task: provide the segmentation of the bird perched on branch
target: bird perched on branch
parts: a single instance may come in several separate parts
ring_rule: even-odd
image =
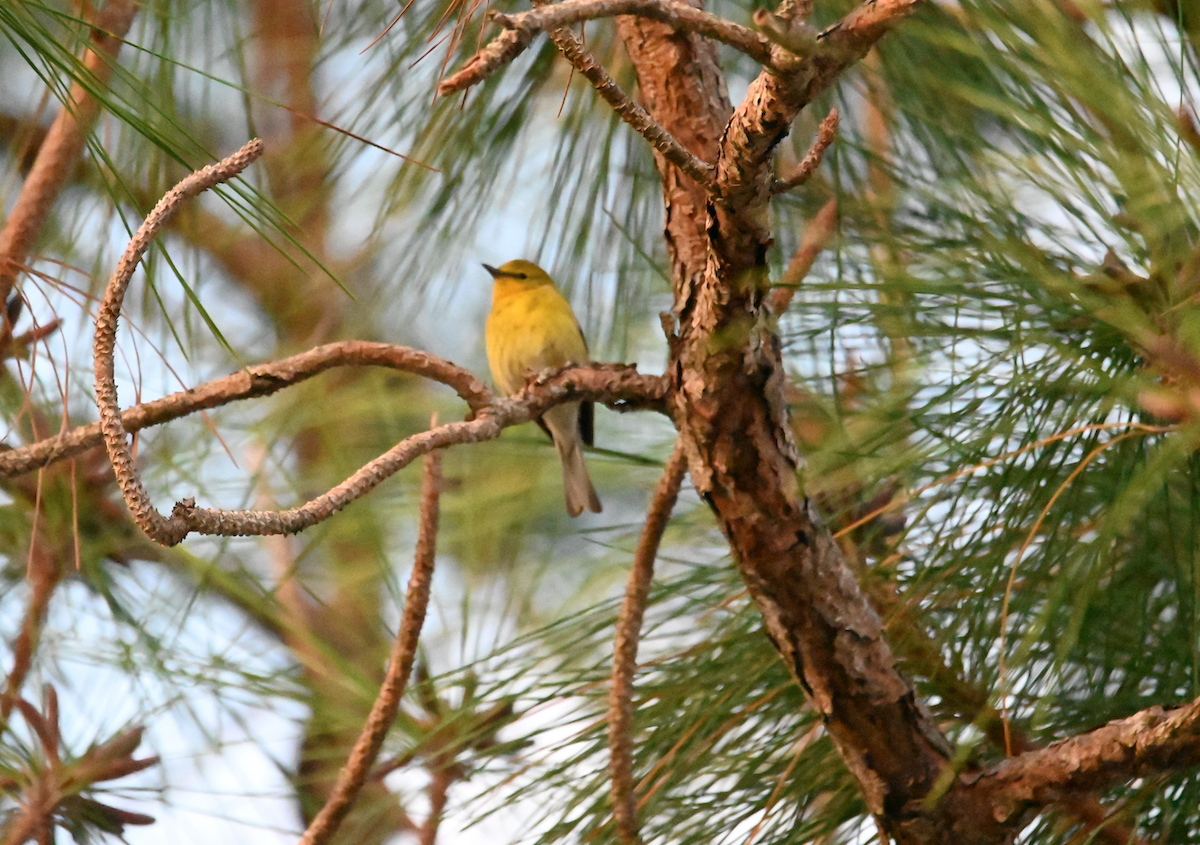
[[[507,396],[522,388],[527,371],[588,362],[588,351],[584,337],[570,305],[557,289],[552,278],[536,264],[522,260],[512,260],[498,268],[482,265],[494,278],[492,309],[486,323],[486,346],[490,368],[497,387]],[[537,422],[551,437],[561,459],[566,507],[570,516],[577,516],[585,509],[598,514],[601,504],[592,485],[583,456],[582,444],[592,445],[592,404],[576,403],[561,404],[547,411]]]

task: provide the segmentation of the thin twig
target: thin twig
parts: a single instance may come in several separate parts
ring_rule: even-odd
[[[60,565],[49,549],[38,549],[32,553],[27,575],[31,590],[21,629],[12,647],[13,655],[13,665],[6,680],[4,692],[0,697],[0,723],[7,723],[32,664],[33,655],[42,627],[50,600],[63,575]]]
[[[603,67],[583,46],[577,36],[564,26],[557,26],[549,31],[550,36],[564,56],[589,82],[620,118],[641,135],[667,160],[709,191],[714,188],[713,166],[701,160],[686,149],[642,107],[635,102],[620,88]],[[505,62],[510,60],[528,45],[536,31],[529,28],[506,31],[482,50],[459,71],[439,84],[439,93],[447,94],[463,90],[480,81]],[[563,4],[557,5],[548,8],[560,9]]]
[[[321,845],[330,839],[346,816],[367,778],[388,731],[394,721],[411,672],[427,607],[435,558],[441,478],[439,451],[430,451],[424,458],[418,540],[398,635],[394,643],[385,678],[362,732],[338,778],[331,795],[299,840],[299,845]]]
[[[432,778],[428,787],[429,801],[429,813],[418,834],[418,845],[436,845],[437,836],[447,803],[449,788],[455,782],[454,773],[450,767],[436,769],[432,774]]]
[[[86,136],[99,114],[99,104],[83,83],[77,82],[71,87],[67,101],[57,115],[38,151],[36,158],[0,235],[0,305],[8,301],[18,274],[43,227],[55,200],[63,188],[83,149]],[[110,0],[96,16],[91,33],[92,46],[81,61],[93,87],[103,87],[110,78],[115,57],[140,5],[129,0]],[[6,337],[12,330],[6,319],[2,334]]]
[[[608,704],[611,792],[614,816],[620,840],[627,845],[639,843],[636,799],[632,767],[632,694],[638,643],[653,573],[653,565],[663,533],[678,495],[687,464],[685,449],[681,437],[676,444],[655,490],[648,515],[635,553],[624,600],[619,614],[614,645],[613,669]]]
[[[712,193],[715,187],[713,166],[703,161],[685,148],[641,106],[632,100],[616,83],[607,72],[583,46],[577,37],[568,28],[557,28],[549,34],[564,56],[589,82],[620,118],[641,135],[669,162],[675,165],[698,184]]]
[[[826,248],[836,231],[837,213],[838,207],[836,198],[829,200],[808,224],[798,248],[777,284],[768,296],[768,306],[773,313],[779,314],[786,310],[796,291],[803,282],[819,254]]]
[[[789,175],[775,182],[772,188],[773,193],[782,193],[804,184],[815,172],[830,145],[835,140],[839,124],[839,113],[836,108],[832,108],[819,126],[817,136],[799,164]]]

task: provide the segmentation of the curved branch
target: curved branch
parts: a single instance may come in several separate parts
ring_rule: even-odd
[[[400,627],[391,654],[385,678],[362,732],[338,778],[330,798],[314,818],[299,841],[299,845],[319,845],[329,840],[350,810],[370,771],[388,731],[395,720],[400,702],[410,676],[428,603],[436,553],[436,537],[439,519],[439,498],[441,482],[440,455],[433,450],[426,455],[423,475],[418,539],[413,568],[408,584]]]
[[[407,438],[326,493],[301,506],[280,511],[198,509],[192,499],[177,503],[169,519],[155,512],[158,522],[139,521],[139,526],[155,541],[172,546],[191,533],[233,536],[294,533],[322,521],[364,495],[419,456],[441,447],[496,438],[504,428],[533,420],[554,404],[581,399],[604,402],[618,410],[644,409],[665,412],[666,383],[661,377],[644,375],[625,365],[604,364],[569,368],[536,381],[512,399],[496,399],[491,405],[469,400],[475,419],[449,424]],[[322,347],[300,356],[226,377],[195,391],[184,392],[125,412],[124,417],[138,421],[144,427],[249,396],[267,395],[335,365],[346,363],[394,364],[398,361],[426,359],[473,378],[469,373],[424,352],[381,344],[350,342]],[[58,437],[0,457],[0,462],[15,457],[23,464],[31,463],[31,452],[44,463],[62,456]],[[290,380],[274,379],[263,371],[277,372],[290,362],[309,356],[317,364]],[[72,431],[66,436],[79,451],[100,441],[97,424]],[[436,379],[431,370],[416,366],[399,368]],[[328,354],[320,357],[317,353],[345,353],[349,346],[368,355]],[[157,419],[145,411],[153,405]],[[237,389],[218,390],[214,385]],[[134,511],[128,494],[125,499]]]
[[[161,199],[145,220],[128,246],[108,284],[97,314],[94,342],[94,362],[96,399],[100,417],[100,426],[119,485],[138,524],[153,538],[165,543],[165,521],[154,509],[136,472],[123,425],[117,399],[113,358],[121,304],[135,269],[158,231],[177,210],[183,201],[235,176],[263,153],[262,141],[253,139],[232,155],[187,176]]]
[[[198,509],[191,498],[177,503],[168,519],[155,512],[156,522],[138,523],[149,536],[166,545],[175,545],[189,533],[230,536],[296,533],[322,521],[369,492],[418,457],[438,448],[494,439],[507,427],[531,421],[559,402],[585,399],[619,404],[620,408],[662,407],[666,384],[659,377],[643,376],[625,365],[597,365],[587,368],[570,368],[532,384],[513,399],[500,399],[480,410],[472,420],[446,424],[407,438],[379,457],[371,461],[340,484],[303,505],[280,511]],[[126,496],[132,512],[134,503]]]

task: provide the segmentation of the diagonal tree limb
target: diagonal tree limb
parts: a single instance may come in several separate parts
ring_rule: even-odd
[[[439,519],[439,500],[441,481],[440,452],[430,451],[425,457],[422,481],[418,539],[413,568],[408,585],[400,627],[393,646],[385,678],[362,732],[338,778],[332,794],[301,837],[298,845],[322,845],[330,839],[349,812],[358,793],[364,785],[385,738],[394,721],[411,672],[428,603],[436,553],[436,537]]]
[[[616,83],[602,66],[585,50],[577,37],[568,29],[560,28],[551,31],[550,35],[565,57],[593,86],[619,117],[645,138],[667,161],[675,165],[709,193],[714,189],[714,168],[687,150],[643,108],[631,99]]]
[[[619,615],[614,643],[613,671],[608,703],[611,792],[614,816],[619,839],[627,845],[639,843],[636,794],[634,788],[632,760],[633,744],[631,735],[633,718],[632,695],[638,644],[652,577],[654,562],[662,536],[677,498],[687,465],[682,442],[677,441],[656,488],[634,557],[624,600]]]
[[[767,306],[773,314],[780,314],[787,309],[796,291],[807,275],[818,256],[826,248],[836,232],[838,204],[835,198],[829,200],[807,225],[800,244],[781,277],[767,299]]]
[[[99,115],[99,103],[83,84],[76,82],[71,88],[67,102],[59,112],[40,147],[30,172],[0,234],[0,303],[7,302],[15,284],[17,276],[44,225],[55,200],[66,183],[83,149],[86,136]],[[111,75],[112,64],[140,5],[130,0],[109,0],[97,14],[93,23],[92,46],[83,58],[83,65],[93,77],[93,84],[105,85]],[[5,325],[3,332],[5,339],[11,332],[11,326]]]
[[[941,645],[927,630],[918,616],[919,600],[910,597],[903,601],[881,584],[875,584],[869,593],[871,600],[886,617],[888,635],[906,672],[925,678],[940,701],[936,711],[941,716],[949,716],[980,729],[995,749],[1002,752],[1006,746],[1006,736],[1000,713],[993,707],[985,690],[969,682],[947,664]],[[1111,809],[1100,803],[1094,795],[1082,792],[1062,797],[1059,805],[1063,813],[1081,822],[1094,838],[1115,845],[1148,845],[1128,824],[1113,821],[1110,817]],[[1007,740],[1018,754],[1039,750],[1040,746],[1020,729],[1011,728]]]
[[[675,165],[699,185],[709,191],[713,190],[713,167],[687,150],[643,108],[631,99],[616,83],[607,72],[583,46],[577,37],[563,25],[549,29],[550,36],[564,56],[589,82],[620,118],[641,135],[668,161]],[[439,93],[444,95],[465,89],[481,81],[528,46],[537,30],[524,28],[506,31],[477,54],[461,70],[439,84]]]
[[[655,82],[647,101],[651,114],[690,149],[704,148],[718,132],[718,190],[698,228],[672,227],[677,196],[663,171],[679,333],[671,339],[671,400],[687,453],[691,480],[713,510],[775,647],[822,719],[843,760],[859,784],[867,807],[891,837],[902,843],[962,843],[952,816],[923,803],[948,769],[952,750],[899,671],[879,618],[867,600],[823,519],[804,497],[797,481],[798,458],[788,425],[780,342],[762,311],[767,287],[765,258],[769,245],[770,154],[804,103],[881,37],[897,14],[897,0],[867,2],[823,36],[831,43],[796,61],[775,84],[758,79],[732,119],[720,122],[720,110],[682,112],[680,102],[720,102],[724,94],[718,77],[709,77],[699,54],[683,64],[672,33],[642,28],[621,31],[640,78]],[[705,90],[691,94],[698,80]]]

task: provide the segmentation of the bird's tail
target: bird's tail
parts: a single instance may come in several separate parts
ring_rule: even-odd
[[[584,509],[594,513],[601,513],[602,507],[590,478],[578,438],[558,438],[556,442],[562,466],[564,491],[567,511],[572,517],[580,515]]]

